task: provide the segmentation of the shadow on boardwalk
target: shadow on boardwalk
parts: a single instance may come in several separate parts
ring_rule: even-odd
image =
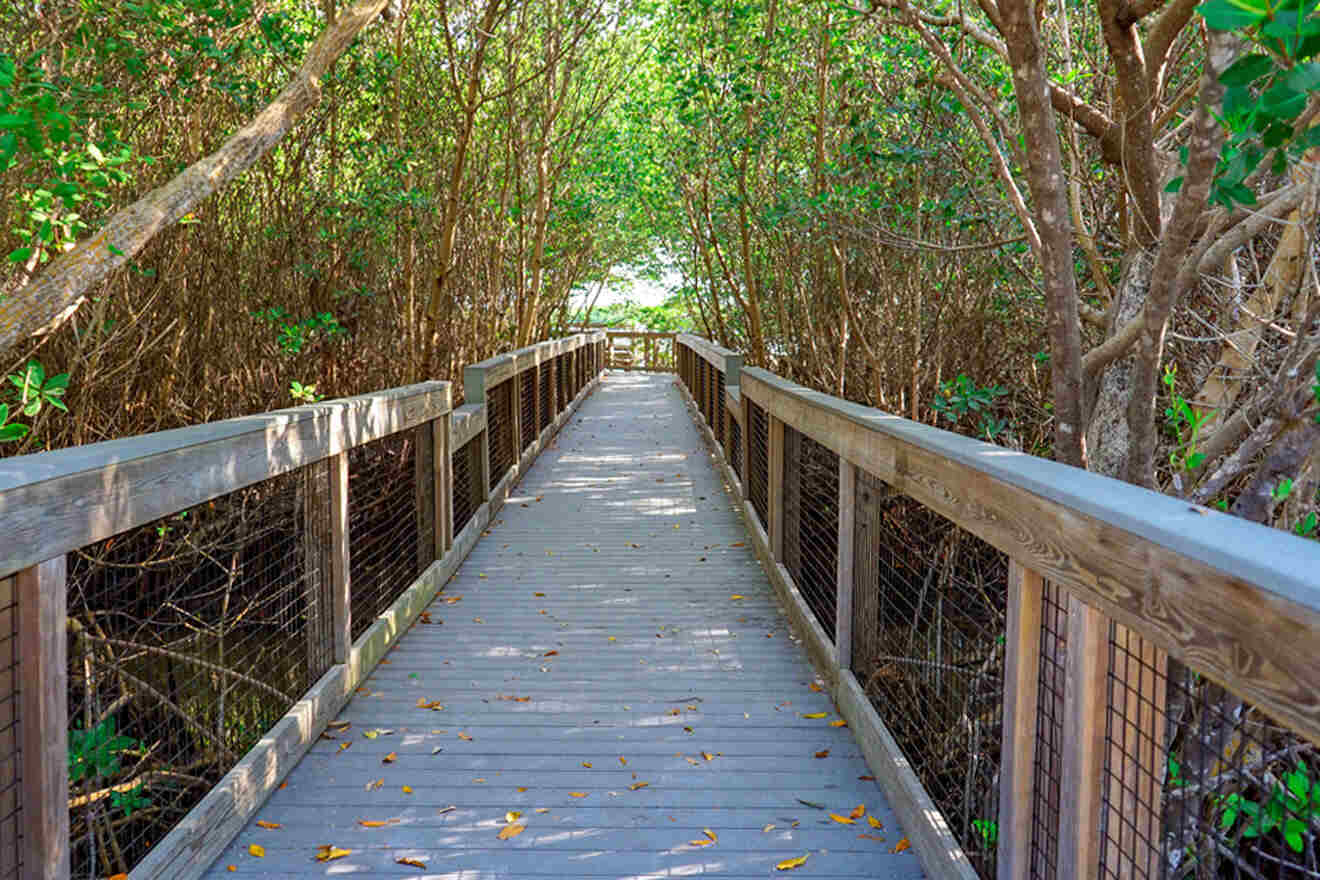
[[[280,828],[248,826],[215,863],[208,877],[408,876],[453,878],[767,876],[781,860],[810,855],[789,877],[921,877],[914,853],[890,853],[902,834],[847,728],[837,727],[828,695],[813,690],[814,673],[790,633],[670,375],[611,374],[526,476],[423,622],[409,631],[339,717],[351,726],[317,743],[257,817]],[[313,855],[325,844],[352,851],[334,862],[317,863]],[[861,805],[881,824],[835,822]],[[498,839],[512,810],[526,829],[514,838]],[[248,853],[251,843],[264,847],[264,858]]]

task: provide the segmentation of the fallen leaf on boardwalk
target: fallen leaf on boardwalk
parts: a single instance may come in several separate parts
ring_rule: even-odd
[[[867,818],[869,824],[871,828],[878,829],[883,828],[883,823],[874,816],[872,815],[868,815]]]
[[[649,786],[649,782],[641,781],[629,785],[629,790],[638,790]]]
[[[830,813],[829,818],[840,824],[854,824],[854,819],[834,813]]]
[[[426,869],[427,867],[426,863],[416,859],[405,857],[397,857],[395,863],[415,867],[422,869]]]
[[[417,708],[426,709],[434,711],[441,711],[444,709],[444,705],[438,700],[433,700],[429,701],[424,698],[419,698],[417,702]]]
[[[864,839],[882,842],[886,841],[886,837],[882,835],[878,835],[867,833],[858,834],[859,839]]]
[[[673,708],[668,710],[666,714],[672,716],[677,716],[681,714],[680,710],[676,708]]]
[[[804,855],[800,857],[784,860],[776,864],[775,868],[779,871],[791,870],[799,867],[806,863],[809,855]]]
[[[581,762],[581,765],[586,768],[591,769],[593,766],[591,762]]]
[[[815,692],[822,692],[823,688],[820,684],[813,682],[809,684],[809,689]]]
[[[478,784],[484,784],[487,780],[483,777],[473,778],[472,782]]]
[[[339,730],[346,729],[351,726],[351,722],[344,720],[335,720],[329,722],[327,726],[331,728]]]
[[[588,796],[588,793],[578,792],[569,792],[569,797],[580,798],[584,798]]]
[[[521,834],[526,828],[525,824],[519,823],[508,825],[501,829],[496,838],[502,840],[507,840],[515,837]]]
[[[704,751],[700,752],[703,759],[708,762],[713,761],[714,757],[711,753]]]
[[[382,787],[385,779],[381,778],[374,781],[367,783],[364,790],[370,791],[378,789]]]
[[[830,726],[838,728],[844,727],[848,726],[846,720],[839,719],[830,722]]]
[[[419,622],[423,624],[429,624],[432,622],[431,617],[429,612],[423,612],[419,617]]]
[[[341,752],[349,748],[352,744],[351,740],[350,742],[344,742],[340,743],[338,747],[338,751]]]
[[[462,600],[463,596],[461,595],[456,595],[454,596],[448,596],[444,597],[444,601],[448,604],[454,604]],[[480,577],[486,577],[485,573],[481,573]]]
[[[457,734],[458,738],[465,741],[472,741],[472,737],[465,733],[459,732],[461,733]]]
[[[683,729],[686,733],[691,734],[695,733],[694,732],[693,728],[689,726],[684,726]]]
[[[394,763],[397,759],[397,752],[390,752],[382,759],[382,763]]]
[[[505,815],[505,821],[508,823],[513,823],[523,815],[520,811],[507,811]]]
[[[543,592],[535,592],[533,593],[534,597],[536,597],[541,598],[546,596],[547,595]]]
[[[556,650],[551,650],[541,655],[545,657],[555,656],[560,653]]]
[[[741,547],[745,546],[745,542],[736,542],[729,545],[731,547]]]
[[[821,719],[827,717],[828,713],[824,712],[816,712],[812,713],[807,713],[800,716],[806,719]]]
[[[800,803],[806,806],[816,809],[821,810],[825,809],[824,805],[809,801],[799,798],[795,799]]]
[[[539,814],[543,814],[549,812],[549,808],[537,808],[533,811]]]
[[[876,781],[876,777],[872,775],[861,775],[857,778],[861,781]]]
[[[910,847],[910,843],[909,838],[905,837],[900,839],[890,851],[891,854],[895,854],[900,853],[906,850]]]
[[[713,842],[718,842],[718,838],[716,834],[709,828],[704,828],[703,833]]]
[[[413,794],[413,789],[409,786],[405,784],[402,788],[402,792],[406,794]]]
[[[707,839],[697,839],[689,841],[689,845],[696,846],[707,846],[712,845],[714,841]]]
[[[236,865],[231,864],[226,867],[227,872],[236,872],[237,870]],[[128,878],[126,874],[122,874],[120,875],[116,875],[124,878]]]
[[[487,578],[487,574],[485,573],[479,573],[478,577],[483,579]]]
[[[347,856],[351,854],[352,850],[340,848],[329,845],[324,845],[319,847],[315,858],[317,862],[325,862],[339,859]]]
[[[248,846],[248,851],[252,856],[260,858],[264,857],[265,853],[264,848],[257,844],[252,844]]]
[[[454,805],[450,805],[436,811],[436,815],[442,815],[456,810],[458,808]]]
[[[830,749],[822,749],[816,753],[816,758],[828,758],[830,755]]]
[[[694,766],[700,766],[700,762],[695,759],[688,757],[684,756],[684,760],[685,760],[690,764]]]
[[[526,786],[520,786],[515,789],[516,792],[521,793],[525,792],[528,790]]]
[[[480,617],[474,617],[473,622],[480,624],[484,624],[484,619]]]
[[[358,820],[359,825],[366,828],[374,828],[385,827],[393,823],[393,820]]]
[[[866,807],[860,804],[850,812],[849,817],[855,819],[860,818],[866,815]]]
[[[444,751],[442,747],[434,747],[431,753],[433,756]]]
[[[742,594],[734,594],[729,598],[732,600],[741,600],[745,598]]]
[[[392,660],[386,658],[382,658],[379,663],[384,665],[388,665],[392,663]]]
[[[613,636],[609,636],[611,637],[608,637],[608,641],[613,642],[617,641],[617,638]]]
[[[282,823],[271,822],[263,820],[257,820],[255,824],[259,827],[266,829],[278,829],[282,827]]]
[[[627,761],[625,757],[621,756],[618,759],[621,764],[622,765],[626,766],[627,765]]]
[[[110,876],[107,880],[128,880],[128,874],[122,872]]]

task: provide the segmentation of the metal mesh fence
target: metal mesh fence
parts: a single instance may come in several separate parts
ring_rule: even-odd
[[[763,528],[768,531],[768,475],[769,469],[768,446],[768,421],[765,411],[754,402],[749,401],[750,418],[746,488],[748,496]]]
[[[557,395],[556,416],[564,411],[571,402],[574,396],[572,385],[572,361],[570,355],[561,355],[556,358]]]
[[[1189,667],[1168,658],[1146,640],[1117,624],[1111,624],[1109,695],[1106,729],[1106,775],[1102,816],[1101,877],[1170,878],[1320,878],[1320,749]]]
[[[832,642],[835,634],[837,591],[838,515],[839,468],[837,454],[803,434],[785,425],[784,432],[783,483],[784,527],[783,548],[784,564],[816,619]]]
[[[22,869],[21,754],[19,735],[20,712],[18,704],[20,693],[19,613],[16,577],[0,578],[0,879],[19,878]]]
[[[516,458],[521,457],[522,452],[529,448],[535,440],[537,433],[536,402],[537,384],[537,371],[532,368],[518,375],[517,380],[519,384],[519,422],[521,430]]]
[[[853,670],[889,726],[911,766],[944,815],[954,835],[982,876],[995,875],[998,802],[997,785],[1002,732],[1003,644],[1006,623],[1007,559],[1002,553],[865,472],[859,470],[855,496]]]
[[[481,504],[482,494],[479,483],[481,463],[479,458],[485,439],[485,432],[479,432],[451,454],[451,462],[453,477],[452,502],[453,506],[453,533],[455,537],[463,530]]]
[[[742,445],[742,429],[740,423],[735,419],[730,421],[730,427],[726,452],[726,457],[739,480],[743,480]]]
[[[489,484],[486,491],[493,491],[515,463],[514,412],[515,399],[514,392],[518,379],[514,377],[499,384],[487,391],[487,427],[485,432],[487,439],[490,472],[488,476]]]
[[[423,550],[433,533],[419,517],[419,491],[430,491],[430,484],[419,486],[416,476],[417,429],[409,429],[349,450],[349,510],[351,637],[355,640],[415,581],[429,560]]]
[[[725,442],[725,390],[726,386],[725,377],[722,371],[715,371],[715,405],[713,409],[713,428],[717,443],[723,448]]]
[[[537,370],[537,376],[540,404],[539,409],[538,434],[543,431],[553,422],[555,414],[554,385],[554,361],[550,360],[542,364]]]
[[[331,665],[330,631],[328,517],[328,472],[322,464],[293,471],[70,553],[68,580],[70,845],[73,877],[102,877],[130,870]]]
[[[1058,876],[1058,823],[1060,808],[1063,745],[1062,726],[1066,676],[1067,597],[1063,590],[1046,580],[1042,588],[1040,658],[1038,683],[1036,747],[1034,761],[1034,800],[1032,812],[1031,877],[1052,880]]]

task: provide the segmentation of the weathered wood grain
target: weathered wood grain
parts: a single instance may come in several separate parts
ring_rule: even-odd
[[[1320,644],[1320,546],[1284,533],[1074,468],[997,447],[804,389],[754,367],[743,371],[741,392],[777,417],[1060,585],[1315,742],[1320,736]]]
[[[64,880],[70,873],[68,786],[68,728],[67,705],[68,682],[66,557],[61,555],[17,573],[16,582],[20,623],[18,631],[20,659],[19,737],[21,744],[21,780],[23,880]]]
[[[329,460],[329,520],[331,545],[330,590],[333,620],[334,663],[343,663],[347,661],[351,644],[351,595],[349,529],[349,502],[348,497],[349,469],[347,452],[340,452]]]
[[[856,466],[841,457],[838,461],[839,475],[836,593],[836,629],[834,642],[838,667],[842,669],[852,669],[851,651],[852,645],[854,582],[854,540],[856,524]]]
[[[1101,612],[1073,596],[1069,596],[1062,745],[1061,791],[1066,793],[1061,799],[1058,821],[1058,877],[1092,880],[1098,875],[1100,852],[1099,830],[1105,757],[1104,742],[1110,652],[1108,648],[1109,622]]]
[[[1030,866],[1034,796],[1035,757],[1039,687],[1043,581],[1039,574],[1010,559],[1009,566],[1004,668],[1003,733],[1001,744],[998,825],[999,837],[997,873],[999,880],[1017,880],[1031,875]]]
[[[487,412],[484,404],[473,404],[469,403],[454,409],[452,416],[451,444],[454,450],[467,444],[472,438],[486,429],[487,417]]]
[[[139,526],[359,445],[436,418],[451,408],[449,383],[431,382],[348,399],[55,451],[0,460],[0,528],[7,537],[0,548],[0,576]]]

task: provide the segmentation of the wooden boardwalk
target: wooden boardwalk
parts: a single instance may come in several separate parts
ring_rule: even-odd
[[[558,878],[767,877],[782,860],[809,855],[807,862],[784,877],[910,878],[923,876],[914,852],[890,852],[904,836],[847,729],[829,724],[838,717],[794,639],[670,375],[611,374],[536,462],[450,584],[377,670],[339,717],[351,727],[316,744],[256,817],[280,828],[249,825],[223,853],[206,877],[291,877]],[[838,823],[860,805],[884,827]],[[521,812],[522,834],[499,840],[509,810]],[[319,864],[313,857],[322,844],[352,851],[338,860]]]

